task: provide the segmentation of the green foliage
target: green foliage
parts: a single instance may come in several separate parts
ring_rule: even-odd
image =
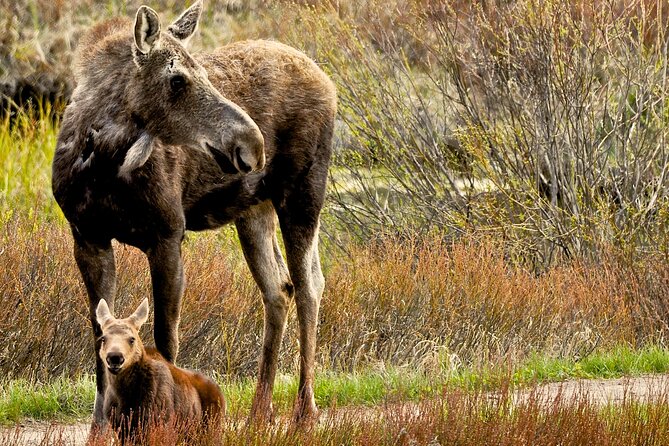
[[[51,194],[51,166],[58,130],[58,122],[50,105],[45,105],[18,111],[12,116],[8,115],[0,119],[0,225],[5,226],[14,215],[26,216],[30,220],[62,220],[62,216]]]
[[[635,351],[627,346],[623,346],[607,354],[594,355],[584,358],[580,363],[580,367],[585,377],[616,377],[628,375],[636,375],[646,373],[666,373],[669,369],[669,351],[655,346],[650,346],[645,348],[640,351]]]
[[[669,350],[653,345],[636,350],[624,345],[615,348],[609,351],[596,352],[577,361],[571,360],[565,358],[551,359],[540,354],[532,355],[524,366],[514,372],[513,381],[519,383],[558,381],[570,378],[615,378],[625,376],[636,376],[651,373],[666,373],[669,369]]]

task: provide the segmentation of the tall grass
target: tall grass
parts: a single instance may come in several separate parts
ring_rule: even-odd
[[[598,348],[610,348],[624,343],[635,347],[666,341],[669,264],[650,256],[629,266],[613,254],[599,263],[574,262],[538,276],[504,262],[504,251],[497,243],[484,239],[448,243],[436,237],[424,240],[388,239],[366,246],[350,245],[346,256],[330,257],[326,273],[327,281],[320,320],[318,362],[323,369],[352,371],[380,364],[417,367],[435,371],[486,364],[491,365],[522,361],[536,351],[551,357],[582,358]],[[86,297],[71,251],[71,236],[64,226],[18,216],[9,221],[2,236],[0,296],[0,372],[7,376],[44,379],[69,373],[91,372],[93,354]],[[190,236],[183,249],[188,282],[182,310],[180,364],[236,376],[254,375],[262,330],[262,306],[259,292],[248,271],[231,230]],[[131,308],[151,293],[148,271],[143,254],[132,248],[117,245],[118,293],[116,308]],[[291,310],[285,341],[280,356],[282,369],[291,372],[298,368],[296,318]],[[151,332],[143,331],[144,338],[151,339]]]
[[[19,110],[11,115],[7,114],[0,119],[0,225],[5,226],[14,215],[25,215],[29,218],[37,217],[49,220],[60,218],[60,212],[51,194],[50,184],[51,176],[51,163],[56,143],[58,129],[57,110],[53,110],[51,105],[46,103],[24,110]]]
[[[602,408],[588,401],[584,394],[569,397],[547,395],[535,390],[526,398],[513,402],[513,392],[505,390],[495,396],[479,392],[469,393],[449,391],[436,398],[417,403],[387,404],[374,409],[346,409],[330,408],[315,425],[297,428],[289,423],[280,423],[270,426],[249,425],[243,414],[233,414],[222,425],[206,428],[193,423],[188,424],[172,422],[142,428],[132,444],[139,445],[187,444],[250,445],[424,445],[560,445],[665,445],[669,440],[666,423],[669,418],[667,395],[638,402],[626,398],[619,407]],[[52,426],[44,436],[44,444],[69,445],[73,441],[62,435],[63,428]],[[17,431],[0,431],[0,444],[25,445]],[[94,445],[108,444],[109,437],[93,441]]]

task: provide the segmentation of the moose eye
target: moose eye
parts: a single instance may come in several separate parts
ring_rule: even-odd
[[[179,92],[183,90],[185,88],[186,84],[186,80],[184,76],[180,75],[176,75],[171,77],[170,82],[170,87],[173,92]]]
[[[132,345],[134,345],[136,339],[134,338],[136,337],[131,337],[129,340],[129,344]]]

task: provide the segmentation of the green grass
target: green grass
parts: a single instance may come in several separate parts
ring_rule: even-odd
[[[669,369],[669,350],[656,346],[650,346],[639,350],[635,350],[627,346],[620,346],[611,351],[596,353],[586,357],[579,361],[572,361],[564,359],[546,359],[538,355],[533,357],[520,369],[514,372],[513,381],[520,384],[535,381],[541,382],[562,380],[572,378],[614,378],[624,376],[632,376],[649,373],[666,373]]]
[[[348,374],[332,372],[325,372],[317,375],[315,385],[316,400],[319,407],[358,405],[373,406],[383,402],[395,400],[399,401],[412,400],[438,392],[445,382],[444,377],[436,377],[413,370],[395,368],[382,371],[375,371],[371,370]],[[224,390],[229,407],[233,410],[240,410],[245,411],[250,409],[255,383],[253,378],[228,382],[224,379],[218,380]],[[297,381],[294,376],[280,375],[277,379],[274,391],[274,406],[280,412],[285,413],[289,412],[297,390]]]
[[[52,118],[53,112],[50,106],[40,106],[26,111],[18,111],[11,119],[8,114],[4,119],[0,118],[0,224],[6,223],[12,215],[18,212],[31,218],[36,216],[50,220],[63,218],[51,194],[51,164],[58,134],[58,122]]]
[[[68,421],[88,416],[92,411],[95,392],[95,384],[92,376],[83,376],[72,379],[66,378],[60,378],[48,383],[31,382],[27,380],[13,380],[3,383],[0,387],[0,422],[5,424],[18,422],[25,418],[42,419],[56,419]]]
[[[468,368],[440,373],[430,373],[413,369],[396,368],[384,370],[371,370],[354,373],[337,373],[328,371],[318,374],[315,386],[316,399],[319,407],[338,407],[354,405],[373,406],[386,402],[413,401],[438,395],[445,388],[480,389],[493,389],[510,380],[512,385],[519,386],[577,378],[611,378],[656,373],[666,373],[669,369],[669,350],[654,346],[636,350],[623,346],[609,351],[595,353],[579,361],[572,361],[565,359],[551,359],[537,355],[522,365],[511,370],[501,368],[476,371]],[[32,382],[25,380],[10,380],[0,384],[0,423],[5,424],[15,423],[27,418],[46,420],[70,421],[89,417],[92,411],[95,389],[93,377],[85,375],[73,378],[61,378],[49,383]],[[255,383],[252,378],[231,380],[222,376],[215,377],[225,392],[229,410],[233,413],[249,411]],[[274,404],[280,414],[289,414],[298,385],[294,376],[278,375],[274,393]]]

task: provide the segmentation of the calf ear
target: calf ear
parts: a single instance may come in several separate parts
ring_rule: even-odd
[[[96,311],[96,317],[98,324],[102,327],[108,322],[114,318],[111,312],[105,299],[101,299],[98,304]]]
[[[183,45],[186,45],[196,30],[203,8],[202,0],[198,0],[168,27],[168,31],[172,36],[181,41]]]
[[[161,27],[158,15],[154,10],[146,6],[141,6],[138,10],[136,16],[134,28],[134,34],[135,44],[138,51],[143,54],[148,54],[156,43],[160,35],[160,31]]]
[[[136,329],[139,329],[146,321],[148,319],[149,309],[148,299],[145,298],[135,312],[128,318],[130,322],[134,325]]]

